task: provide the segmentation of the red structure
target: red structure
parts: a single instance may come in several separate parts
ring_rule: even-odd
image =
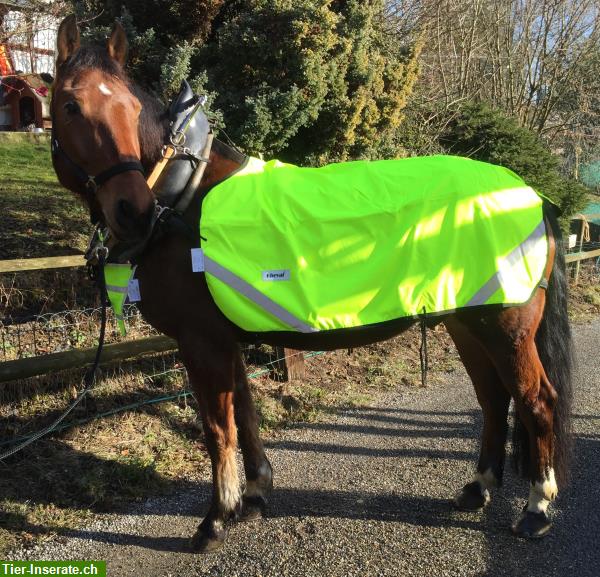
[[[13,72],[12,67],[10,60],[9,55],[4,45],[0,45],[0,76],[5,76],[10,74]]]
[[[49,101],[48,97],[49,91],[48,86],[37,73],[26,75],[15,75],[2,78],[2,86],[4,93],[4,104],[10,106],[10,125],[5,127],[12,131],[25,130],[31,127],[42,128],[50,128]]]
[[[8,2],[0,0],[0,130],[28,130],[34,128],[46,128],[50,127],[48,90],[50,85],[45,81],[54,70],[56,32],[59,23],[49,5],[48,10],[36,6],[32,11],[32,3],[19,0]]]

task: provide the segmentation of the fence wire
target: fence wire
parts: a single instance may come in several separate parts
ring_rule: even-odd
[[[67,351],[82,348],[95,347],[97,342],[101,310],[99,307],[76,310],[67,310],[21,318],[6,317],[0,320],[0,361],[5,361]],[[134,305],[125,305],[124,310],[129,333],[125,339],[120,336],[112,309],[108,310],[107,332],[105,343],[109,343],[135,339],[158,334],[156,330],[144,321],[138,308]]]
[[[88,308],[79,310],[67,310],[22,318],[5,318],[0,321],[0,362],[97,346],[101,308]],[[136,410],[143,406],[185,399],[192,395],[185,369],[177,353],[173,352],[146,355],[134,361],[122,361],[103,369],[103,375],[94,389],[94,394],[100,394],[114,386],[114,380],[134,376],[145,391],[146,397],[135,402],[117,405],[91,415],[59,424],[52,432],[57,432],[122,412]],[[305,353],[298,351],[285,355],[278,354],[281,350],[266,345],[258,346],[248,345],[241,348],[248,370],[248,378],[255,378],[267,375],[277,380],[282,380],[284,371],[284,363],[296,356],[312,357],[323,353],[316,351]],[[159,334],[143,318],[135,305],[127,305],[124,311],[128,328],[127,337],[121,337],[112,310],[108,312],[106,343],[132,340]],[[0,448],[26,441],[35,436],[34,430],[39,428],[39,421],[36,417],[32,422],[3,432],[4,439],[0,440]],[[41,383],[49,379],[58,381],[61,387],[73,386],[79,379],[72,370],[65,375],[41,376],[13,382],[19,391],[27,384]],[[16,414],[15,402],[20,398],[21,392],[11,401],[12,394],[4,395],[2,402],[5,406],[0,412],[10,421],[10,414]],[[43,419],[51,418],[61,411],[56,407],[46,412]],[[157,389],[157,396],[148,393],[148,385]]]

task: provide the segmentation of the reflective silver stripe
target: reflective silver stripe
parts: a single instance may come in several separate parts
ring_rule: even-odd
[[[504,260],[507,264],[512,266],[524,258],[527,254],[546,233],[544,221],[542,220],[528,237],[509,254]],[[503,284],[503,276],[502,271],[498,270],[492,276],[475,294],[464,306],[476,306],[485,304],[491,297]]]
[[[110,285],[106,284],[106,290],[109,291],[121,293],[127,293],[128,289],[128,287],[127,286],[123,287],[115,285]]]
[[[301,332],[306,333],[318,332],[318,329],[310,326],[297,318],[278,304],[273,301],[244,280],[231,272],[204,254],[204,262],[205,272],[209,273],[259,306],[277,318],[284,323]]]

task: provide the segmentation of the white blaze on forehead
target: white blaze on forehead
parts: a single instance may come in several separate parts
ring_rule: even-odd
[[[100,83],[98,87],[101,93],[108,96],[111,95],[112,95],[112,91],[103,83]]]

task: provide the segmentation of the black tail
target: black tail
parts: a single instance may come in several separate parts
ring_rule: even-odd
[[[568,284],[561,231],[552,207],[545,206],[544,214],[551,226],[551,230],[556,242],[556,253],[554,265],[547,290],[545,310],[535,340],[539,356],[548,378],[558,394],[558,398],[554,414],[554,466],[557,482],[561,487],[567,484],[569,477],[569,463],[572,445],[571,428],[571,409],[573,393],[572,378],[574,360],[571,334],[567,311],[567,302]],[[513,459],[515,467],[522,474],[528,474],[530,457],[527,430],[516,416],[513,432]]]

